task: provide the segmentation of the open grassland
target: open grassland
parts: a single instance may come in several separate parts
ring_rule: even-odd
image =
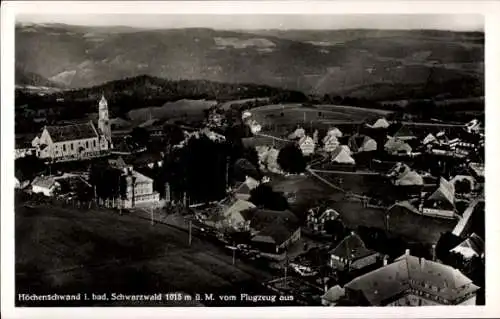
[[[150,225],[148,221],[126,214],[122,216],[108,211],[91,210],[87,211],[46,206],[26,207],[19,203],[16,207],[16,289],[18,293],[75,293],[82,292],[165,293],[182,291],[190,294],[208,292],[233,291],[252,282],[256,284],[261,280],[268,279],[269,275],[263,270],[238,262],[233,267],[230,255],[210,243],[194,238],[191,246],[188,246],[188,236],[186,232],[160,224]]]

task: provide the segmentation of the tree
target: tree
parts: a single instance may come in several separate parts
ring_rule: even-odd
[[[447,260],[448,259],[450,254],[449,251],[461,243],[461,238],[457,236],[450,232],[444,232],[446,233],[442,233],[437,243],[436,244],[435,251],[437,259],[443,260]]]
[[[472,189],[470,181],[466,179],[462,179],[464,180],[459,180],[455,182],[455,189],[457,193],[467,193],[471,192]]]
[[[166,142],[168,146],[171,146],[179,144],[185,138],[183,130],[177,125],[173,124],[168,124],[168,123],[164,125],[163,130],[164,133],[166,138]]]
[[[250,202],[259,207],[272,210],[282,211],[288,209],[289,207],[288,203],[285,197],[280,193],[274,192],[270,186],[265,184],[261,184],[250,192]]]
[[[277,161],[280,166],[284,171],[295,174],[296,173],[300,173],[304,172],[306,165],[306,161],[303,155],[301,150],[294,144],[288,144],[280,150],[278,156]]]
[[[106,199],[116,198],[120,197],[123,198],[126,193],[126,180],[122,175],[122,171],[118,169],[112,168],[108,166],[100,164],[93,164],[90,169],[90,180],[91,184],[95,187],[96,194],[99,198]]]
[[[34,179],[39,172],[45,171],[46,167],[43,161],[37,157],[32,155],[30,156],[23,157],[15,160],[15,174],[17,178],[18,178],[20,182],[25,181],[30,181]]]
[[[150,139],[150,135],[148,131],[145,128],[141,127],[136,127],[132,130],[131,135],[133,140],[138,144],[144,146],[148,144]]]

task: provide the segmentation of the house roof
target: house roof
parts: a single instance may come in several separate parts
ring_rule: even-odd
[[[390,151],[396,152],[401,151],[411,152],[412,150],[411,146],[403,141],[397,138],[393,137],[394,138],[391,138],[385,143],[384,148]]]
[[[355,233],[351,233],[350,235],[346,237],[333,249],[329,253],[344,259],[349,259],[353,260],[365,257],[377,253],[367,248],[366,248],[365,244],[359,236]]]
[[[94,138],[99,137],[98,133],[91,121],[87,123],[76,124],[61,126],[46,126],[45,128],[48,132],[51,138],[54,143],[60,142],[77,140]]]
[[[455,193],[455,188],[453,184],[453,183],[447,181],[443,178],[441,176],[440,181],[440,183],[438,188],[434,193],[430,195],[428,199],[432,200],[445,201],[446,201],[454,205]]]
[[[429,133],[424,139],[422,143],[425,145],[431,143],[436,142],[437,140],[435,136],[431,133]]]
[[[332,153],[331,158],[333,162],[351,164],[355,164],[355,160],[352,158],[348,152],[348,148],[344,147],[346,145],[339,145]]]
[[[329,129],[326,135],[329,136],[342,137],[343,135],[342,133],[338,128],[334,127]]]
[[[326,293],[322,296],[322,300],[323,299],[330,302],[335,302],[337,301],[345,295],[345,289],[339,286],[340,285],[335,285],[335,286],[328,289]]]
[[[449,251],[462,254],[465,257],[470,258],[474,256],[480,256],[484,253],[485,245],[483,239],[474,233],[470,237],[466,239],[461,243]]]
[[[108,163],[111,167],[119,169],[123,169],[128,167],[131,165],[126,164],[122,157],[121,156],[116,159],[108,159]]]
[[[415,138],[415,135],[407,125],[404,125],[395,133],[394,137],[405,138]]]
[[[258,209],[249,209],[241,212],[242,216],[248,221],[250,221],[250,227],[259,233],[255,235],[262,236],[267,236],[273,239],[278,246],[290,238],[290,237],[299,227],[298,219],[293,213],[287,210],[283,211],[277,211]]]
[[[244,200],[238,199],[235,201],[227,206],[223,213],[225,217],[233,216],[233,214],[239,213],[245,210],[250,209],[256,208],[256,206],[252,203]]]
[[[369,127],[374,128],[388,128],[390,124],[389,123],[385,118],[380,118],[372,125],[368,125]]]
[[[56,179],[52,176],[38,176],[33,180],[32,185],[49,189],[55,185],[56,185]]]
[[[458,270],[446,265],[416,257],[409,255],[403,255],[390,264],[366,274],[356,278],[344,286],[346,288],[362,292],[368,302],[372,305],[382,305],[389,300],[407,289],[411,288],[426,292],[430,294],[438,296],[451,301],[464,296],[479,289],[472,281]],[[427,284],[438,288],[437,291],[425,287]]]

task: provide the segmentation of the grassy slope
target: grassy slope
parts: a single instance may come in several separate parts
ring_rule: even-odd
[[[16,289],[20,292],[90,292],[94,291],[137,292],[164,292],[183,291],[189,293],[227,289],[233,289],[244,282],[262,279],[268,275],[264,272],[239,262],[236,266],[231,266],[231,257],[210,244],[194,238],[192,246],[187,246],[187,233],[162,225],[150,226],[148,222],[131,216],[124,216],[102,211],[82,211],[49,207],[27,208],[17,204],[16,209]]]

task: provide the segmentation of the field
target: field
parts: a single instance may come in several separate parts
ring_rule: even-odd
[[[390,113],[389,111],[353,107],[347,106],[329,105],[303,106],[300,104],[279,104],[277,105],[267,105],[251,109],[252,117],[267,130],[271,130],[276,131],[281,129],[288,130],[295,128],[298,125],[304,126],[305,129],[320,129],[324,130],[333,125],[342,126],[349,126],[353,124],[359,124],[367,121],[371,122]]]
[[[143,108],[133,110],[128,113],[128,117],[135,122],[143,122],[149,120],[151,118],[163,120],[174,118],[181,118],[188,117],[191,119],[194,117],[201,118],[205,117],[203,111],[218,103],[216,101],[183,99],[173,102],[168,102],[163,105],[164,106]]]
[[[192,246],[188,246],[188,235],[178,229],[159,224],[151,226],[148,221],[129,215],[120,215],[107,211],[66,209],[46,206],[28,207],[18,204],[16,208],[16,289],[18,293],[65,293],[90,292],[153,293],[184,292],[189,294],[209,292],[236,291],[246,286],[250,290],[263,280],[269,279],[269,275],[263,270],[247,265],[238,260],[234,267],[231,262],[231,256],[211,244],[193,237]]]
[[[352,199],[345,198],[343,193],[334,189],[320,181],[310,176],[293,176],[293,177],[273,179],[272,184],[274,190],[284,192],[296,193],[296,201],[291,209],[300,215],[313,205],[316,200],[325,199],[331,201],[331,207],[340,213],[343,221],[348,228],[355,229],[360,226],[373,227],[386,230],[386,210],[366,207],[359,201]],[[401,211],[396,214],[392,214],[390,218],[389,233],[414,241],[425,243],[436,243],[442,232],[451,231],[454,227],[457,221],[431,218]],[[342,188],[357,194],[368,192],[380,192],[379,176],[362,176],[350,174],[342,174],[335,176],[328,174],[328,180],[334,182],[342,177]]]

